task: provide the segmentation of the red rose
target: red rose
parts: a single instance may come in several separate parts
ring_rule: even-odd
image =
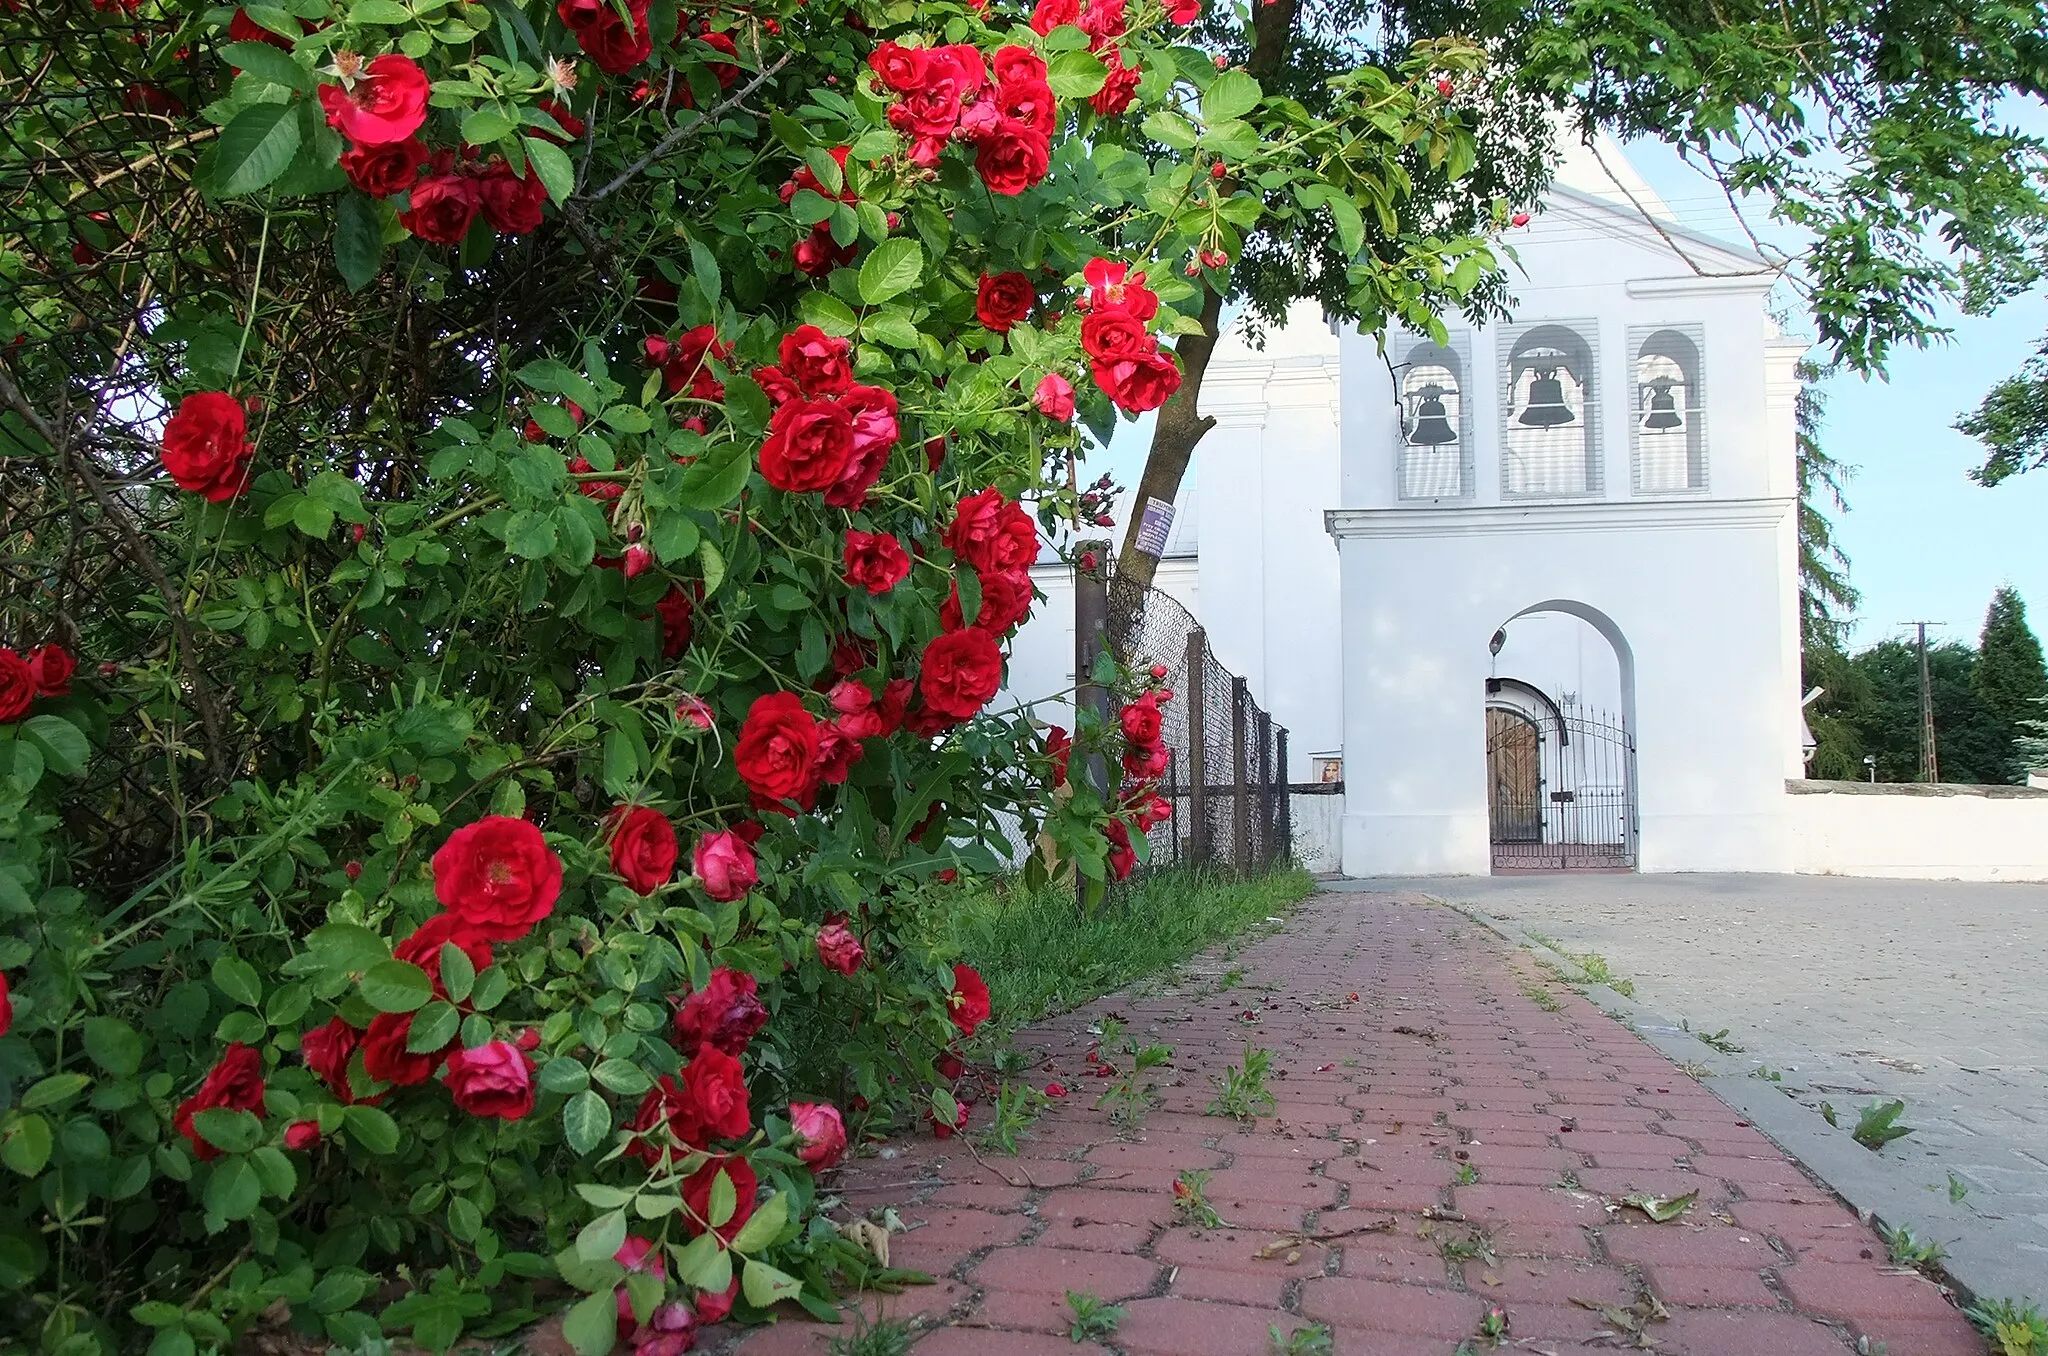
[[[1042,82],[1048,80],[1048,69],[1044,60],[1028,47],[1017,45],[1007,45],[997,50],[990,62],[991,74],[998,87],[1019,83]]]
[[[1068,765],[1071,748],[1071,739],[1065,727],[1054,725],[1049,728],[1045,744],[1045,752],[1052,764],[1053,775],[1052,784],[1055,788],[1066,783],[1068,776]]]
[[[1006,83],[998,88],[994,103],[999,114],[1049,141],[1060,121],[1057,100],[1045,80]]]
[[[292,1123],[287,1127],[283,1137],[283,1142],[286,1148],[297,1151],[308,1151],[317,1146],[321,1137],[317,1120],[300,1120]]]
[[[1084,350],[1099,363],[1139,357],[1157,350],[1157,344],[1143,323],[1123,311],[1110,309],[1093,312],[1084,318],[1081,330],[1081,339]]]
[[[752,377],[774,404],[780,405],[798,397],[802,394],[795,381],[778,367],[771,365],[756,369]]]
[[[1000,689],[1002,674],[1002,655],[994,639],[980,629],[968,629],[940,635],[927,646],[922,659],[919,689],[927,710],[956,724],[973,718]]]
[[[384,198],[413,187],[418,179],[420,166],[429,160],[430,153],[425,145],[414,136],[399,141],[375,145],[355,146],[342,153],[339,162],[353,186],[372,197]]]
[[[957,43],[928,49],[925,89],[957,103],[979,91],[986,81],[985,61],[979,48],[969,43]]]
[[[399,220],[412,235],[428,243],[457,245],[466,235],[481,207],[481,199],[475,182],[467,177],[438,173],[421,181],[411,189],[409,208],[399,214]]]
[[[1102,88],[1089,99],[1090,104],[1099,115],[1106,117],[1118,116],[1128,110],[1134,100],[1141,77],[1140,69],[1134,65],[1128,66],[1123,63],[1121,51],[1113,46],[1101,54],[1108,69],[1108,76]]]
[[[462,951],[476,973],[491,966],[493,958],[490,941],[479,934],[454,913],[445,912],[431,917],[393,950],[394,958],[415,965],[428,974],[437,996],[445,999],[447,995],[442,982],[443,946],[452,943]]]
[[[1096,258],[1084,267],[1084,278],[1090,290],[1084,309],[1094,313],[1107,309],[1123,310],[1139,321],[1149,321],[1158,313],[1158,295],[1145,286],[1144,272],[1130,273],[1126,264]]]
[[[227,31],[231,41],[261,41],[289,52],[294,47],[292,40],[263,27],[248,16],[244,10],[237,9],[231,19]]]
[[[731,830],[720,830],[701,835],[693,849],[693,871],[706,894],[718,902],[732,902],[745,897],[758,883],[758,868],[755,854],[747,842]]]
[[[29,653],[26,663],[38,696],[55,697],[69,695],[71,679],[76,668],[74,658],[61,646],[53,644],[39,647]]]
[[[1151,744],[1159,741],[1163,723],[1163,717],[1155,694],[1148,692],[1136,700],[1124,706],[1120,713],[1121,728],[1126,740],[1134,744]]]
[[[752,1128],[741,1062],[711,1044],[700,1047],[683,1073],[682,1082],[694,1101],[705,1130],[712,1136],[733,1139],[744,1137]]]
[[[453,1039],[436,1051],[416,1053],[407,1049],[415,1014],[382,1013],[373,1019],[361,1043],[365,1071],[374,1081],[400,1086],[418,1085],[428,1080],[450,1052],[458,1047],[460,1041]]]
[[[895,679],[886,683],[879,709],[884,723],[884,733],[892,733],[904,723],[905,715],[914,686],[910,679]]]
[[[980,606],[972,626],[993,636],[1000,637],[1028,618],[1034,599],[1033,587],[1027,574],[1018,573],[980,574],[982,593]],[[957,583],[940,612],[942,628],[948,632],[962,630],[966,626]]]
[[[684,1228],[693,1235],[703,1233],[707,1227],[728,1245],[754,1212],[758,1190],[758,1177],[746,1160],[736,1156],[715,1156],[684,1180],[682,1194],[686,1210]],[[726,1176],[734,1190],[736,1205],[731,1218],[724,1223],[714,1227],[709,1225],[711,1214],[710,1200],[715,1180],[720,1175]]]
[[[229,1044],[214,1068],[208,1073],[198,1090],[179,1105],[174,1116],[174,1128],[189,1141],[202,1162],[218,1157],[219,1150],[201,1137],[194,1126],[194,1115],[201,1110],[224,1108],[255,1112],[260,1118],[264,1113],[264,1072],[262,1054],[256,1049],[238,1041]]]
[[[1050,142],[1045,134],[1015,118],[1003,117],[991,132],[977,141],[976,168],[987,188],[994,194],[1014,196],[1039,183],[1046,177],[1050,167]]]
[[[827,695],[837,715],[833,723],[840,732],[854,740],[885,736],[893,732],[895,727],[888,721],[883,707],[877,703],[873,693],[865,683],[851,679],[844,679],[834,685]]]
[[[530,169],[524,179],[518,177],[508,164],[499,162],[481,180],[477,189],[483,213],[494,230],[507,235],[522,235],[537,229],[542,220],[542,207],[549,196],[538,175]]]
[[[364,1032],[336,1016],[322,1026],[307,1032],[301,1037],[301,1053],[306,1065],[345,1106],[355,1100],[348,1076],[348,1064],[363,1040]]]
[[[1131,845],[1128,828],[1121,819],[1112,818],[1105,826],[1105,835],[1109,841],[1108,868],[1113,878],[1119,881],[1127,879],[1136,865],[1136,854]]]
[[[863,588],[875,595],[885,594],[910,573],[910,562],[906,551],[894,536],[884,533],[870,533],[848,530],[845,537],[843,579],[851,586]]]
[[[858,248],[857,242],[841,246],[834,242],[827,222],[818,222],[809,234],[791,250],[792,263],[800,271],[810,276],[820,277],[850,263],[857,254]]]
[[[629,19],[620,17],[610,0],[560,0],[557,6],[558,15],[575,36],[582,49],[604,71],[610,74],[624,74],[648,59],[654,49],[648,18],[648,0],[628,0]]]
[[[14,1013],[9,984],[4,973],[0,973],[0,1037],[4,1037],[10,1031]]]
[[[14,724],[26,716],[37,693],[37,686],[30,664],[12,648],[0,648],[0,723]]]
[[[474,1048],[458,1050],[447,1059],[445,1079],[456,1107],[472,1116],[519,1120],[532,1111],[535,1095],[533,1080],[534,1060],[511,1042],[496,1040]]]
[[[1080,0],[1037,0],[1030,19],[1031,28],[1042,36],[1049,35],[1054,28],[1070,24],[1078,24],[1080,16]]]
[[[564,135],[555,135],[536,129],[533,134],[558,145],[582,137],[586,129],[586,121],[577,117],[566,107],[555,100],[543,98],[537,101],[536,107],[558,123]]]
[[[469,925],[477,936],[490,940],[517,940],[551,912],[562,886],[562,862],[546,845],[539,829],[525,819],[492,815],[456,831],[435,854],[432,863],[436,896],[445,907]]]
[[[741,1283],[740,1278],[735,1277],[723,1292],[700,1292],[696,1302],[696,1316],[701,1323],[712,1324],[723,1322],[730,1314]]]
[[[863,750],[858,737],[850,734],[837,724],[828,722],[821,725],[819,752],[816,766],[821,783],[835,785],[844,783],[854,764],[860,759]]]
[[[671,585],[667,594],[655,605],[663,630],[662,651],[665,658],[672,660],[681,656],[693,638],[693,621],[694,603],[692,595],[679,585]]]
[[[1091,38],[1090,50],[1097,50],[1110,39],[1122,36],[1127,27],[1126,0],[1088,0],[1078,24]]]
[[[199,494],[210,502],[223,502],[237,496],[247,485],[249,460],[255,451],[247,438],[246,412],[240,401],[222,392],[200,392],[184,397],[164,428],[161,458],[166,471],[180,488]]]
[[[720,62],[705,62],[705,68],[713,74],[721,89],[729,89],[739,75],[739,67],[732,63]],[[733,38],[727,33],[712,32],[700,35],[699,41],[716,50],[731,55],[737,55],[737,46]]]
[[[630,1273],[649,1274],[665,1281],[667,1277],[665,1259],[652,1240],[638,1236],[628,1236],[615,1253],[614,1259]],[[623,1343],[629,1341],[640,1324],[634,1312],[629,1292],[626,1287],[620,1286],[615,1289],[616,1313],[615,1342]]]
[[[928,56],[926,49],[902,46],[893,41],[885,41],[869,54],[868,63],[885,87],[897,93],[910,93],[923,87],[926,79]]]
[[[956,1102],[956,1115],[953,1123],[949,1125],[940,1121],[934,1111],[926,1110],[926,1117],[932,1128],[934,1137],[941,1140],[948,1139],[966,1126],[970,1112],[969,1106],[963,1102]]]
[[[1033,396],[1034,405],[1047,417],[1062,421],[1069,421],[1075,416],[1075,395],[1073,386],[1065,377],[1057,373],[1047,373],[1036,386]]]
[[[788,402],[774,412],[760,455],[761,472],[770,485],[789,492],[815,491],[829,489],[845,471],[853,455],[852,419],[849,411],[837,402],[799,399]]]
[[[976,1029],[991,1016],[990,991],[976,969],[963,964],[955,964],[954,969],[954,988],[948,996],[949,1017],[964,1036],[971,1037]]]
[[[816,326],[805,323],[780,340],[778,355],[780,370],[796,383],[802,393],[809,396],[833,395],[843,393],[851,386],[850,345],[846,339],[827,335]]]
[[[998,490],[990,488],[959,502],[953,521],[944,534],[943,543],[956,557],[983,573],[1009,573],[1028,569],[1038,558],[1038,538],[1035,523],[1021,507],[1004,499]]]
[[[1159,408],[1181,385],[1181,373],[1171,359],[1157,351],[1132,358],[1094,362],[1091,371],[1097,383],[1119,407],[1130,413],[1139,413]]]
[[[372,58],[350,87],[322,84],[317,94],[329,124],[357,146],[375,146],[404,141],[413,136],[426,120],[430,84],[424,71],[412,58],[394,52]]]
[[[666,1154],[687,1154],[703,1136],[693,1097],[673,1077],[662,1074],[644,1098],[626,1128],[637,1133],[627,1150],[651,1165],[657,1165]]]
[[[1006,334],[1014,325],[1026,319],[1037,298],[1031,280],[1021,272],[1008,272],[993,276],[983,272],[979,282],[976,305],[977,317],[982,325],[993,332]]]
[[[847,1137],[842,1117],[836,1108],[827,1103],[791,1103],[789,1110],[792,1129],[798,1140],[797,1156],[815,1172],[835,1165],[847,1147]]]
[[[805,811],[814,805],[818,788],[816,765],[819,742],[818,724],[795,693],[777,692],[758,697],[750,708],[735,748],[734,760],[741,780],[748,788],[754,807],[792,813],[782,802],[793,801]]]
[[[713,359],[723,361],[731,355],[731,345],[717,341],[715,326],[704,324],[688,330],[672,343],[659,336],[648,336],[644,342],[649,361],[662,369],[665,389],[671,394],[687,391],[696,399],[713,402],[723,401],[726,390],[709,363]]]
[[[850,419],[851,453],[842,471],[822,497],[828,506],[853,510],[861,508],[871,487],[880,477],[898,437],[897,402],[893,392],[872,386],[853,385],[838,402]]]
[[[864,946],[851,930],[844,918],[834,918],[820,928],[815,940],[818,956],[823,965],[841,975],[850,976],[860,968],[865,955]]]
[[[767,1022],[769,1014],[758,998],[758,981],[751,975],[720,967],[714,969],[704,989],[691,993],[678,1008],[674,1023],[678,1044],[687,1052],[708,1045],[736,1057]]]
[[[660,812],[647,806],[621,807],[613,812],[614,825],[610,843],[610,861],[613,869],[636,894],[650,896],[671,879],[679,856],[678,836],[668,818]]]
[[[1195,23],[1200,17],[1202,12],[1202,0],[1166,0],[1166,17],[1175,24],[1188,25]]]
[[[1121,762],[1126,775],[1136,780],[1142,781],[1156,778],[1166,772],[1170,759],[1170,751],[1164,744],[1139,744],[1127,746]]]

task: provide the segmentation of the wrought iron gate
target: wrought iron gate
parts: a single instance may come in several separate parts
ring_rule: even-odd
[[[1550,706],[1534,716],[1518,708],[1498,704],[1487,707],[1487,767],[1492,864],[1495,869],[1628,870],[1636,861],[1636,819],[1632,736],[1618,718],[1573,706]]]

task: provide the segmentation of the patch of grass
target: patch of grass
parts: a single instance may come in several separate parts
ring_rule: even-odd
[[[864,1314],[856,1313],[854,1332],[849,1335],[833,1338],[828,1345],[828,1356],[904,1356],[908,1352],[912,1333],[908,1324],[884,1318],[871,1324]]]
[[[1918,1269],[1928,1267],[1946,1257],[1945,1249],[1939,1243],[1916,1235],[1908,1226],[1901,1225],[1891,1230],[1880,1229],[1880,1233],[1887,1245],[1891,1261],[1896,1265]]]
[[[1242,1123],[1249,1123],[1259,1116],[1273,1114],[1277,1101],[1264,1083],[1271,1063],[1272,1051],[1256,1049],[1247,1041],[1243,1066],[1227,1066],[1222,1077],[1211,1075],[1210,1081],[1218,1090],[1218,1097],[1208,1104],[1206,1114],[1231,1117]]]
[[[1297,1329],[1290,1333],[1283,1331],[1277,1323],[1269,1326],[1272,1353],[1276,1356],[1330,1356],[1333,1350],[1333,1335],[1327,1325],[1315,1324]]]
[[[983,1147],[1012,1157],[1019,1152],[1018,1138],[1033,1124],[1049,1103],[1045,1094],[1024,1083],[1012,1081],[1002,1084],[993,1111],[993,1119],[979,1137]]]
[[[1211,1175],[1208,1170],[1189,1169],[1178,1172],[1173,1188],[1174,1205],[1181,1221],[1200,1227],[1213,1228],[1223,1227],[1224,1222],[1206,1198],[1206,1185]]]
[[[2027,1300],[2016,1301],[2001,1299],[1984,1302],[1966,1311],[1966,1316],[1986,1334],[1992,1356],[2040,1356],[2048,1351],[2048,1318],[2040,1307]]]
[[[1035,891],[999,887],[967,897],[953,915],[953,938],[990,986],[995,1019],[1004,1032],[1078,1005],[1166,969],[1270,917],[1284,914],[1314,890],[1314,879],[1305,871],[1285,871],[1243,882],[1191,871],[1152,873],[1085,915],[1078,909],[1072,889],[1053,884]]]
[[[1112,1335],[1127,1312],[1124,1308],[1108,1303],[1091,1292],[1067,1291],[1065,1297],[1071,1316],[1069,1335],[1072,1342],[1078,1344],[1093,1338]]]

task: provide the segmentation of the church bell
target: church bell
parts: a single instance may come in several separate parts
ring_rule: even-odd
[[[1528,399],[1518,420],[1522,425],[1534,427],[1554,427],[1574,422],[1574,415],[1565,401],[1561,381],[1556,377],[1554,368],[1539,369],[1530,383]]]
[[[1433,385],[1422,389],[1423,398],[1417,406],[1415,423],[1408,440],[1413,445],[1441,445],[1456,442],[1458,435],[1449,422],[1445,405],[1440,398],[1441,388]]]
[[[1677,411],[1674,397],[1671,393],[1671,383],[1661,380],[1653,384],[1648,414],[1642,427],[1650,431],[1666,431],[1683,427],[1683,418]]]

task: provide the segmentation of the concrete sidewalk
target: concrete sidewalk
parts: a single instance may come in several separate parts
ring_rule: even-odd
[[[1890,1356],[1982,1356],[1983,1343],[1931,1282],[1890,1267],[1878,1236],[1738,1115],[1653,1049],[1458,912],[1410,896],[1322,894],[1276,934],[1191,966],[1179,991],[1112,996],[1022,1035],[1038,1084],[1057,1079],[1072,1091],[1034,1126],[1019,1157],[977,1156],[959,1141],[914,1140],[852,1164],[839,1185],[850,1211],[894,1206],[908,1228],[894,1238],[891,1261],[941,1278],[867,1307],[918,1324],[918,1356],[1117,1351],[1133,1356],[1268,1356],[1272,1329],[1328,1328],[1335,1354],[1449,1356],[1464,1342],[1485,1351],[1490,1315],[1513,1350],[1561,1354],[1638,1347],[1694,1356],[1813,1356],[1883,1350]],[[1174,1046],[1156,1109],[1123,1135],[1095,1099],[1116,1080],[1089,1076],[1090,1025],[1114,1014],[1137,1040]],[[1243,1061],[1245,1043],[1273,1052],[1274,1113],[1245,1126],[1205,1113],[1223,1069]],[[753,1356],[819,1351],[851,1332],[795,1321],[749,1334],[709,1334],[712,1346]],[[1125,1309],[1115,1330],[1086,1345],[1069,1342],[1067,1292],[1088,1292]],[[1174,1204],[1177,1175],[1198,1170],[1222,1227],[1208,1227]],[[1699,1192],[1679,1218],[1659,1224],[1619,1200],[1637,1192],[1666,1199]]]

